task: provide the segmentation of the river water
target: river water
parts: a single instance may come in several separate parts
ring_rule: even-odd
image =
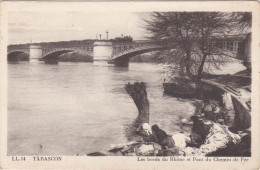
[[[153,64],[141,63],[130,63],[128,68],[113,67],[103,63],[79,63],[61,62],[57,65],[49,65],[39,62],[20,62],[16,64],[12,63],[8,63],[8,155],[71,155],[87,153],[106,150],[110,144],[118,144],[128,142],[131,138],[128,133],[128,131],[138,114],[137,108],[129,95],[125,92],[124,87],[125,83],[129,82],[142,81],[147,83],[148,98],[150,102],[150,124],[157,124],[169,134],[183,130],[179,123],[181,118],[190,116],[194,112],[194,108],[189,102],[165,95],[163,93],[162,83],[165,76],[160,72],[161,66]]]

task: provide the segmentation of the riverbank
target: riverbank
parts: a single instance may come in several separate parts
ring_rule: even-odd
[[[217,121],[212,117],[208,117],[208,113],[199,111],[203,110],[201,101],[195,101],[192,103],[196,103],[197,109],[196,113],[190,118],[186,118],[182,119],[182,126],[190,126],[192,130],[191,134],[181,132],[177,132],[172,135],[172,137],[175,142],[175,147],[171,148],[163,149],[159,144],[151,142],[144,142],[140,137],[140,140],[132,141],[123,144],[111,145],[107,152],[97,152],[88,154],[88,156],[155,156],[246,156],[251,156],[251,137],[249,131],[239,132],[231,132],[228,128],[224,123],[224,121]],[[212,102],[210,105],[214,105]]]
[[[203,81],[207,87],[205,92],[210,94],[208,97],[212,96],[205,102],[195,99],[190,101],[194,106],[196,108],[193,116],[181,119],[181,126],[188,126],[193,130],[190,134],[179,132],[175,133],[171,136],[175,142],[175,147],[164,149],[157,143],[146,143],[142,141],[142,139],[123,144],[115,145],[111,145],[106,154],[103,154],[98,152],[89,154],[89,156],[113,155],[126,156],[246,156],[251,156],[251,132],[249,128],[251,120],[250,114],[251,108],[247,105],[243,105],[249,101],[250,97],[248,98],[250,92],[251,78],[249,77],[243,77],[235,75],[214,75],[206,77],[208,78]],[[248,91],[245,93],[241,93],[242,89]]]
[[[251,76],[239,75],[234,74],[236,75],[220,75],[216,76],[216,75],[211,76],[206,79],[203,80],[204,85],[209,91],[210,97],[215,99],[221,102],[221,104],[225,106],[230,113],[229,114],[234,116],[233,123],[233,128],[237,130],[243,130],[249,128],[251,125]]]

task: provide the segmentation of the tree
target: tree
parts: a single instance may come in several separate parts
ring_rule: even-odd
[[[146,84],[143,82],[134,82],[136,83],[132,84],[129,83],[125,85],[125,89],[126,91],[132,98],[137,107],[139,113],[138,118],[138,123],[139,125],[143,123],[149,123],[149,116],[150,112],[149,101],[147,97]]]
[[[232,13],[232,16],[231,16],[235,21],[236,19],[236,23],[238,24],[236,24],[239,28],[239,30],[247,30],[248,32],[248,28],[250,31],[252,24],[252,13],[250,12],[235,12],[237,13]]]
[[[203,77],[203,72],[213,68],[217,68],[228,60],[224,52],[219,47],[218,43],[234,31],[234,26],[236,23],[231,13],[211,12],[152,12],[150,18],[145,20],[145,28],[148,32],[148,38],[157,42],[161,45],[165,46],[167,50],[158,52],[159,60],[165,60],[170,70],[170,75],[176,76],[176,74],[180,77],[187,77],[196,84],[196,90],[199,98],[203,97],[201,80]],[[210,61],[208,66],[204,66],[207,61]]]

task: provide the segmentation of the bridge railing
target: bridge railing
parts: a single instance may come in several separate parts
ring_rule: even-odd
[[[71,48],[67,47],[62,48],[60,47],[56,47],[56,48],[54,47],[50,48],[46,48],[46,47],[42,49],[42,55],[45,56],[56,51],[65,50],[79,51],[83,51],[89,53],[87,54],[93,55],[93,47],[79,46],[77,47],[69,47]]]
[[[156,45],[158,44],[153,41],[143,41],[141,42],[137,42],[139,43],[134,42],[132,43],[128,43],[114,44],[113,47],[112,56],[115,55],[119,54],[120,53],[124,53],[122,52],[127,51],[131,49],[137,49],[141,47],[146,47],[154,45]]]
[[[28,49],[24,48],[21,48],[17,49],[7,49],[7,53],[11,53],[17,51],[21,51],[27,53],[29,53],[29,49],[27,48]]]
[[[127,54],[130,53],[141,50],[147,49],[164,48],[163,46],[153,43],[149,44],[145,44],[132,47],[118,51],[115,54],[114,50],[111,57],[111,59],[114,59]],[[218,51],[215,55],[213,52],[212,56],[217,55],[226,56],[228,57],[237,59],[236,54],[237,56],[237,52],[235,51],[231,51],[227,49],[224,49],[220,48],[216,51]]]
[[[29,47],[23,46],[8,46],[7,51],[9,52],[14,51],[21,50],[25,51],[23,50],[28,50]]]

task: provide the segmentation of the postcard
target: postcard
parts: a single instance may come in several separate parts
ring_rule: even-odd
[[[6,169],[152,169],[259,169],[260,155],[259,144],[260,140],[259,121],[259,87],[260,69],[259,65],[260,29],[260,2],[247,1],[175,2],[161,2],[157,1],[145,2],[76,2],[64,1],[58,2],[6,1],[0,3],[0,108],[1,152],[0,167]]]

